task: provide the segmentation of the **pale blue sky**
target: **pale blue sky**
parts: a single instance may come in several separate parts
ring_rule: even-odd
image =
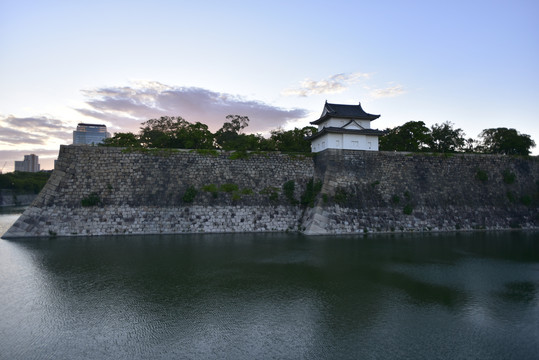
[[[44,168],[51,168],[60,144],[70,144],[77,122],[105,123],[112,131],[136,131],[143,120],[164,115],[180,115],[188,120],[209,123],[214,131],[220,127],[228,114],[248,115],[251,120],[250,131],[264,133],[276,127],[304,126],[319,117],[324,101],[353,104],[360,101],[367,112],[382,115],[372,126],[381,129],[397,126],[411,120],[423,121],[429,126],[449,120],[473,139],[486,127],[511,127],[530,135],[539,144],[539,1],[295,1],[101,1],[0,0],[0,167],[8,160],[4,171],[12,171],[14,160],[22,160],[22,154],[37,153]]]

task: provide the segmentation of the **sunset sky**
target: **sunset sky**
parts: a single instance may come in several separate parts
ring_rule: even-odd
[[[464,130],[467,137],[477,138],[482,129],[496,127],[509,127],[530,135],[539,145],[539,1],[474,1],[293,1],[195,1],[101,1],[0,0],[0,168],[7,162],[3,172],[13,171],[14,160],[22,160],[24,154],[37,153],[43,169],[51,169],[60,144],[72,144],[72,132],[79,122],[106,124],[110,132],[137,131],[142,121],[164,115],[181,116],[190,122],[203,121],[214,131],[220,128],[227,114],[248,115],[251,121],[247,132],[267,134],[271,129],[301,127],[318,118],[325,101],[352,105],[360,102],[367,112],[382,115],[371,126],[381,129],[397,126],[411,120],[423,121],[429,126],[447,121]],[[539,154],[538,146],[532,152]]]

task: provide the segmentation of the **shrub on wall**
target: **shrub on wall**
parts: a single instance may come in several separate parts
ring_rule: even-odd
[[[513,184],[516,178],[516,175],[512,172],[508,170],[504,170],[502,174],[504,183],[509,184]]]
[[[314,201],[316,197],[321,190],[322,186],[322,182],[319,180],[315,182],[314,182],[313,178],[312,180],[311,178],[307,184],[305,191],[301,196],[301,204],[305,206],[315,207],[314,206]]]
[[[97,193],[94,192],[89,195],[81,200],[81,206],[86,207],[94,206],[98,205],[101,201]]]
[[[348,195],[345,189],[339,187],[339,188],[336,189],[334,197],[334,200],[336,203],[343,204],[345,203],[348,197]]]
[[[243,150],[236,150],[238,151],[234,151],[229,157],[229,159],[234,160],[241,159],[245,159],[249,158],[249,154],[247,151]]]
[[[182,198],[182,201],[186,203],[192,203],[198,192],[193,186],[189,186],[191,187],[188,187],[184,194]]]
[[[408,204],[404,206],[403,211],[404,214],[408,215],[412,214],[413,208],[413,206],[409,204]]]
[[[267,187],[262,190],[259,193],[263,195],[269,195],[269,200],[273,202],[276,202],[278,199],[278,188],[274,187]]]
[[[521,203],[526,206],[530,206],[532,202],[532,200],[531,196],[527,195],[525,195],[521,197]]]
[[[477,171],[475,177],[476,179],[484,183],[486,183],[488,180],[488,175],[486,171],[480,169],[478,170]]]
[[[223,192],[232,193],[230,192],[238,191],[239,188],[237,184],[231,183],[225,183],[220,186],[220,191]]]
[[[298,204],[300,202],[294,198],[295,183],[294,180],[289,180],[283,184],[283,193],[290,203],[294,205]]]
[[[201,189],[206,192],[210,192],[212,194],[213,198],[217,198],[218,194],[218,187],[214,184],[209,184],[207,185],[203,185]]]

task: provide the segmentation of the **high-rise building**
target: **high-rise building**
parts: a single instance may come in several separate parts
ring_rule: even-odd
[[[24,160],[22,161],[15,161],[15,171],[32,172],[39,172],[40,170],[40,166],[38,158],[38,156],[34,154],[29,154],[31,155],[24,155]]]
[[[108,133],[105,125],[94,124],[78,123],[77,130],[73,132],[73,144],[79,144],[96,145],[102,142],[106,138],[110,137],[110,133]]]

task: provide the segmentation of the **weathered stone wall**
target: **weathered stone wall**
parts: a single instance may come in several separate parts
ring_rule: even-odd
[[[322,193],[328,194],[318,200],[316,207],[307,213],[305,227],[308,234],[386,231],[411,231],[489,229],[502,229],[514,227],[533,228],[539,225],[538,202],[539,174],[539,162],[537,158],[521,158],[498,155],[480,155],[458,154],[443,155],[427,154],[411,154],[391,152],[364,152],[329,150],[316,157],[316,177],[323,181]]]
[[[247,159],[231,159],[231,154],[223,152],[216,155],[205,155],[192,151],[179,151],[161,150],[142,152],[134,151],[130,152],[117,148],[77,146],[62,146],[56,166],[49,182],[33,205],[39,207],[54,205],[75,208],[81,206],[81,200],[93,193],[98,195],[103,205],[128,205],[133,207],[146,206],[171,207],[185,206],[184,195],[187,189],[192,186],[199,190],[194,203],[201,205],[273,205],[283,203],[283,201],[272,202],[264,191],[275,187],[279,190],[283,183],[293,179],[298,185],[297,192],[313,175],[312,158],[294,157],[277,153],[251,154]],[[238,186],[238,191],[220,192],[217,197],[201,188],[212,184],[218,186],[225,184],[232,184]]]
[[[436,231],[482,229],[539,228],[539,159],[488,155],[454,155],[450,156],[385,152],[329,150],[319,153],[313,158],[275,153],[253,154],[244,159],[232,159],[230,153],[202,154],[190,151],[167,151],[129,152],[115,148],[76,146],[62,146],[56,168],[44,189],[4,237],[35,236],[51,236],[204,232],[302,231],[307,234],[324,234],[405,231]],[[322,183],[322,189],[315,200],[313,208],[292,204],[283,192],[283,184],[291,180],[295,183],[294,197],[299,200],[313,177]],[[92,195],[99,201],[95,206],[81,206]],[[186,197],[189,187],[198,191],[194,197]]]
[[[184,232],[232,232],[297,230],[303,211],[301,207],[293,205],[284,197],[281,190],[284,183],[291,180],[295,183],[295,195],[298,199],[313,174],[313,162],[311,157],[285,155],[280,153],[252,154],[246,159],[232,159],[231,153],[202,154],[192,151],[153,150],[144,152],[123,150],[118,148],[79,146],[61,146],[56,168],[48,182],[37,198],[4,237],[59,235],[64,236],[80,235],[177,233]],[[96,206],[81,206],[92,197],[98,200]],[[190,199],[185,195],[190,187],[198,192]]]

